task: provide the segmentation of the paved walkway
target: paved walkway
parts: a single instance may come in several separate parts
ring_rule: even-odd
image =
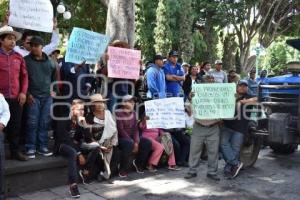
[[[299,199],[300,193],[300,177],[299,173],[300,159],[300,151],[290,156],[281,156],[273,154],[269,149],[262,151],[258,160],[255,168],[248,169],[241,172],[240,176],[233,180],[225,180],[220,172],[221,181],[217,183],[206,178],[206,162],[202,163],[198,177],[187,181],[183,177],[187,170],[186,168],[181,171],[171,172],[166,169],[161,169],[155,174],[147,172],[143,175],[139,175],[135,173],[131,173],[127,179],[119,180],[121,179],[115,176],[113,185],[102,183],[95,183],[88,185],[80,185],[81,196],[80,200],[100,200],[109,199],[132,200],[157,200],[161,199],[180,200],[192,199],[215,200],[221,199],[224,200],[263,200],[271,199],[276,200],[282,199],[291,200]],[[55,200],[70,199],[67,186],[59,187],[41,191],[30,194],[26,194],[16,198],[11,198],[8,200]],[[224,164],[222,160],[220,163],[220,171]]]

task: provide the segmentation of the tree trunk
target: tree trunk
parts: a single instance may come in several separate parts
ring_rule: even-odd
[[[107,23],[106,24],[106,34],[110,36],[112,41],[117,40],[128,42],[128,43],[132,49],[134,45],[135,20],[135,0],[109,0],[108,3]]]

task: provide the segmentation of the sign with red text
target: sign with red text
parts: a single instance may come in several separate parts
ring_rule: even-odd
[[[108,47],[108,53],[109,57],[108,64],[108,77],[114,78],[131,79],[139,79],[140,71],[141,63],[140,65],[141,59],[141,52],[142,51],[129,49],[112,47]]]

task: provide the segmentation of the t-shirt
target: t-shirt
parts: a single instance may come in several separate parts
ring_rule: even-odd
[[[168,61],[164,66],[163,68],[165,75],[169,75],[184,76],[184,72],[182,68],[178,63],[174,66],[171,62]],[[181,82],[179,81],[170,81],[166,80],[166,86],[167,96],[171,96],[175,97],[179,96],[181,89]]]
[[[224,71],[222,71],[212,70],[208,73],[214,77],[215,83],[226,83],[228,82],[227,75]]]
[[[252,106],[250,105],[237,103],[236,105],[235,118],[236,119],[230,120],[224,120],[224,125],[228,128],[241,133],[244,134],[246,134],[248,130],[248,124],[251,113],[250,112],[246,112],[244,116],[244,112],[246,108],[248,110],[252,108]],[[238,99],[237,98],[237,102],[240,100],[245,99],[249,99],[253,97],[248,94],[244,95]]]

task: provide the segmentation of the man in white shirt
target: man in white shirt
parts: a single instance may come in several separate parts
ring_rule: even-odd
[[[222,69],[222,61],[220,60],[216,60],[215,63],[215,69],[208,73],[210,74],[214,77],[215,83],[228,83],[228,78],[226,72],[225,73]]]
[[[4,147],[4,135],[3,130],[6,126],[10,118],[10,114],[9,107],[6,101],[5,100],[4,96],[0,93],[0,199],[4,199],[5,198],[4,193],[4,184],[5,186],[4,179],[4,162],[5,158]]]

